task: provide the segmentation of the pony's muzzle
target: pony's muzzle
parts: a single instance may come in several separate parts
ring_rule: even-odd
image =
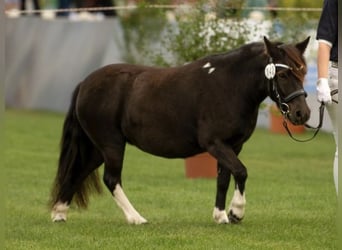
[[[295,125],[302,125],[306,123],[309,120],[311,111],[309,111],[311,110],[307,107],[303,108],[299,108],[292,111],[294,112],[289,112],[288,115],[289,120]]]

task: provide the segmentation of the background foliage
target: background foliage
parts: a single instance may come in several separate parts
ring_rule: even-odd
[[[209,54],[225,52],[251,41],[260,40],[265,35],[274,40],[280,40],[284,42],[290,42],[303,40],[315,31],[320,13],[316,11],[260,11],[264,16],[263,21],[255,21],[247,20],[253,10],[242,8],[247,7],[267,7],[268,1],[231,0],[229,1],[198,1],[190,7],[186,6],[176,9],[163,9],[145,8],[149,3],[170,4],[170,1],[152,2],[147,1],[139,4],[139,8],[129,12],[122,12],[120,16],[124,28],[125,46],[124,51],[126,51],[125,61],[142,64],[154,64],[164,66],[177,65],[192,61]],[[271,1],[277,3],[275,7],[291,7],[320,8],[322,4],[317,1],[280,1]]]

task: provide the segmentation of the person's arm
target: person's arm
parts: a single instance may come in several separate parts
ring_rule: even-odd
[[[328,76],[329,60],[330,56],[331,44],[328,42],[323,40],[319,40],[319,44],[317,58],[317,74],[318,78],[317,85],[317,98],[319,102],[323,102],[327,104],[331,104],[333,102],[332,101],[329,84],[328,83]]]
[[[318,78],[317,85],[317,100],[324,103],[328,104],[332,104],[332,101],[329,84],[328,85],[329,65],[329,60],[331,60],[331,49],[333,45],[337,40],[337,36],[338,32],[337,27],[337,0],[324,0],[321,16],[318,25],[317,30],[317,34],[316,38],[318,41],[317,66],[317,74]]]
[[[318,79],[321,78],[328,78],[328,73],[329,59],[330,55],[331,45],[324,41],[320,40],[319,43],[317,58],[317,67]]]

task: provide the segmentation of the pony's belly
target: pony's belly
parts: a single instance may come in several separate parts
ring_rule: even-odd
[[[133,145],[146,152],[157,156],[169,158],[184,158],[203,152],[204,150],[200,148],[196,142],[192,142],[183,138],[179,138],[162,136],[152,137],[154,136],[149,136],[142,138],[138,136],[134,139],[130,140],[128,138],[128,142]]]
[[[161,116],[156,115],[151,118],[151,111],[148,115],[146,114],[141,117],[135,117],[131,116],[131,119],[125,121],[122,126],[123,132],[128,142],[134,145],[140,149],[151,154],[158,156],[170,158],[184,158],[203,151],[199,145],[196,132],[196,128],[186,119],[171,119],[168,115]]]
[[[167,158],[185,158],[193,156],[197,154],[202,153],[205,151],[203,150],[198,148],[196,149],[190,149],[184,150],[174,149],[164,150],[148,148],[144,148],[137,146],[140,149],[147,153],[152,154],[156,156]]]

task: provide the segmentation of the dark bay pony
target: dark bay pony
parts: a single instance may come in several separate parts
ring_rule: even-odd
[[[297,125],[303,124],[309,119],[310,111],[305,100],[306,94],[302,87],[307,68],[303,55],[310,38],[295,44],[273,43],[264,37],[264,42],[247,44],[228,53],[208,56],[183,66],[168,68],[162,68],[121,64],[108,65],[95,71],[76,87],[73,94],[71,104],[64,123],[58,170],[53,187],[51,202],[52,211],[51,216],[53,221],[65,221],[70,203],[74,200],[80,207],[87,207],[89,191],[101,191],[96,169],[104,162],[104,172],[103,181],[113,196],[116,203],[123,211],[128,223],[139,224],[148,222],[134,208],[123,191],[121,175],[126,142],[132,144],[144,151],[158,156],[170,158],[183,158],[206,151],[218,160],[217,192],[213,216],[216,223],[237,223],[244,217],[245,203],[245,184],[247,177],[247,170],[238,157],[244,143],[251,135],[255,128],[260,103],[268,96],[275,102],[290,122]],[[227,214],[226,209],[226,196],[232,174],[235,181],[235,191]]]

